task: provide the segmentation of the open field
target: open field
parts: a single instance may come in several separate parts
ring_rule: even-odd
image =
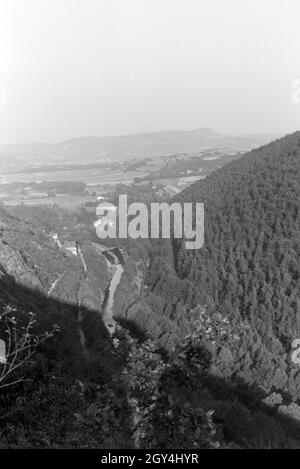
[[[87,202],[91,201],[95,201],[95,197],[89,196],[82,196],[62,195],[54,197],[37,198],[23,199],[22,197],[14,196],[12,200],[5,200],[4,204],[8,206],[14,206],[23,204],[27,206],[44,205],[49,205],[51,206],[55,204],[60,207],[66,209],[70,210],[74,209],[74,210],[83,205]]]
[[[88,185],[107,184],[116,184],[122,182],[133,182],[134,177],[143,177],[148,173],[139,170],[123,172],[122,170],[84,169],[78,170],[63,171],[47,172],[40,172],[8,174],[0,177],[0,184],[3,184],[15,182],[28,182],[69,181],[77,181],[84,182]]]

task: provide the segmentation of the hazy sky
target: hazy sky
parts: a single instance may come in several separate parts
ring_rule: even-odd
[[[114,135],[147,131],[209,127],[225,133],[284,132],[300,129],[300,104],[292,100],[292,85],[300,87],[295,80],[300,79],[300,0],[0,0],[0,144],[28,141],[57,141],[76,136],[93,135]]]

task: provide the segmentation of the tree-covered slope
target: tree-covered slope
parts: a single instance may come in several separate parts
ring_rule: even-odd
[[[241,377],[249,383],[257,383],[268,391],[275,390],[284,392],[296,401],[300,396],[300,380],[299,367],[291,361],[292,341],[300,336],[300,131],[246,154],[240,159],[215,172],[204,181],[197,182],[177,197],[180,202],[205,202],[205,245],[200,250],[186,251],[184,243],[177,241],[155,243],[149,268],[147,295],[143,300],[150,309],[142,321],[137,313],[133,320],[161,344],[169,348],[183,340],[186,334],[191,332],[197,319],[197,308],[204,305],[208,314],[217,313],[228,318],[239,341],[230,363],[221,366],[223,374]]]
[[[290,335],[299,333],[299,319],[296,314],[299,309],[300,270],[299,257],[300,253],[300,132],[299,132],[247,154],[239,160],[214,173],[205,181],[197,183],[184,192],[181,197],[182,201],[205,202],[205,246],[196,252],[186,252],[182,246],[176,256],[177,273],[181,278],[187,277],[198,285],[200,300],[220,306],[224,312],[249,319],[267,330],[269,326],[281,333]]]

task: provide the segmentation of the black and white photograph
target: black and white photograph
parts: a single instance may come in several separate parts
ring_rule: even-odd
[[[202,456],[210,449],[217,454],[225,450],[300,449],[300,0],[0,0],[0,450],[20,450],[33,461],[37,450],[67,450],[75,463],[78,454],[89,454],[94,463],[82,462],[88,468],[120,464],[124,467],[161,464],[201,466]]]

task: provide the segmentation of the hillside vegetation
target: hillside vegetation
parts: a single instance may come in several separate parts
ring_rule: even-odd
[[[183,243],[177,240],[155,242],[150,257],[150,266],[146,280],[147,288],[143,297],[125,309],[127,318],[140,333],[148,335],[160,346],[172,353],[193,333],[199,320],[206,325],[198,341],[211,355],[207,372],[212,385],[205,389],[204,408],[214,408],[216,421],[225,422],[226,433],[235,439],[244,439],[248,445],[260,445],[270,431],[270,445],[279,445],[278,440],[269,429],[274,425],[268,418],[291,417],[296,427],[300,420],[300,366],[292,362],[292,342],[300,336],[300,131],[251,152],[214,173],[205,180],[194,184],[176,198],[181,202],[205,202],[205,246],[197,251],[187,251]],[[120,305],[119,312],[124,315],[124,310]]]
[[[47,231],[58,223],[56,215],[46,209],[42,218],[21,207],[11,213],[0,207],[0,315],[1,337],[9,330],[31,347],[32,355],[9,377],[18,383],[4,388],[0,377],[0,447],[56,448],[60,447],[83,448],[281,448],[300,447],[300,368],[291,361],[291,342],[300,336],[299,302],[300,280],[300,132],[251,152],[195,184],[177,197],[181,202],[205,202],[205,245],[200,251],[187,251],[179,240],[162,240],[122,244],[128,256],[115,298],[114,315],[121,325],[114,336],[109,335],[99,314],[103,297],[98,281],[107,286],[104,262],[96,258],[91,242],[82,242],[82,252],[88,267],[86,273],[78,256],[70,256],[57,246]],[[48,296],[52,284],[65,271],[60,287]],[[44,219],[43,227],[36,223]]]

